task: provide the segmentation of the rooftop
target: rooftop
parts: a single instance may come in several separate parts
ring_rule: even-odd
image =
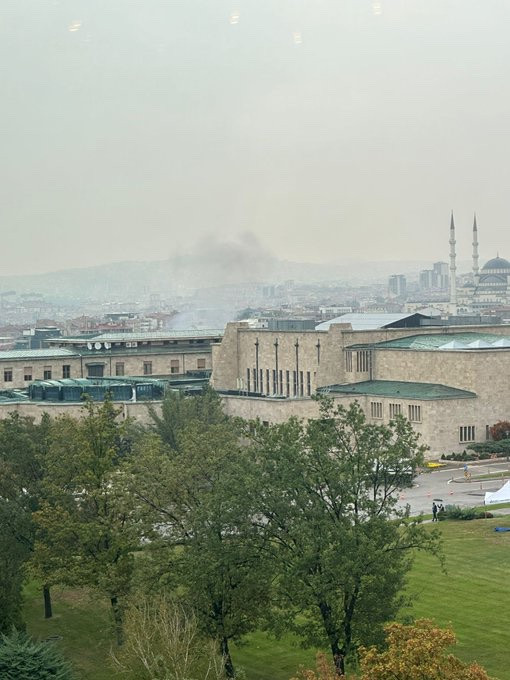
[[[397,381],[375,380],[361,382],[328,386],[317,389],[319,393],[326,393],[349,394],[366,395],[384,397],[391,397],[397,399],[436,400],[468,398],[476,398],[476,393],[440,384]]]
[[[29,349],[0,351],[0,361],[21,359],[25,359],[62,358],[70,358],[80,356],[72,350],[59,348],[46,348],[44,349]]]
[[[222,337],[224,333],[224,329],[202,329],[194,330],[172,330],[152,332],[119,332],[103,333],[90,336],[65,337],[53,338],[51,342],[66,343],[109,342],[129,342],[136,341],[140,342],[155,341],[162,341],[171,339],[188,338],[203,338]]]
[[[420,327],[420,319],[430,318],[423,314],[417,313],[348,313],[321,323],[316,326],[316,330],[328,330],[332,324],[350,323],[353,330],[373,330],[395,326],[397,323],[399,327]]]
[[[505,343],[500,342],[507,339],[510,347],[510,336],[499,335],[491,333],[473,332],[467,332],[414,335],[372,344],[354,345],[349,348],[374,347],[381,349],[437,350],[442,349],[447,350],[500,349],[505,347]]]

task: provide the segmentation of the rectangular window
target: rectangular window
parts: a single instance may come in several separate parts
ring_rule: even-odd
[[[390,419],[394,418],[398,415],[402,415],[402,405],[400,404],[394,403],[390,403],[389,406],[389,415]]]
[[[474,442],[475,440],[475,428],[474,424],[469,426],[461,426],[459,429],[459,443]]]
[[[253,390],[256,392],[258,392],[257,373],[256,368],[252,369],[253,379]]]
[[[490,426],[488,425],[486,425],[486,439],[488,442],[491,438]]]
[[[44,366],[43,369],[43,379],[46,380],[51,380],[52,376],[52,370],[51,366]]]
[[[260,389],[260,393],[263,394],[264,392],[264,383],[263,376],[264,374],[263,369],[260,369],[259,371]]]
[[[293,373],[293,396],[297,396],[298,394],[298,376],[297,371],[294,370]]]
[[[345,353],[345,370],[348,372],[352,372],[353,368],[352,351],[348,349]]]
[[[103,377],[104,375],[104,365],[97,364],[95,365],[91,365],[87,366],[88,376],[89,377]]]
[[[124,376],[125,374],[125,366],[123,362],[117,362],[115,365],[115,375],[118,376]]]
[[[290,395],[290,371],[287,370],[286,373],[286,396],[289,397]]]
[[[143,362],[143,374],[146,375],[151,375],[152,373],[152,362],[146,361],[148,362]]]
[[[311,396],[311,375],[310,371],[307,371],[306,377],[307,375],[307,386],[306,390],[307,396]]]
[[[69,365],[63,365],[62,368],[62,378],[65,379],[69,379],[71,376],[71,366]]]
[[[299,394],[300,396],[304,396],[304,375],[303,371],[300,371],[299,374]]]
[[[273,394],[277,394],[278,390],[277,379],[277,371],[273,369],[272,373],[273,385]]]
[[[13,380],[13,370],[11,369],[5,369],[4,372],[4,382],[12,382]]]
[[[206,362],[205,358],[200,358],[198,359],[197,360],[197,370],[205,370],[206,368]]]
[[[33,374],[32,367],[24,367],[24,381],[32,381],[33,377],[32,379]]]
[[[180,363],[178,359],[174,360],[170,360],[170,373],[173,374],[178,374],[179,372],[180,367]]]
[[[370,363],[370,352],[366,350],[356,352],[356,372],[368,372]]]
[[[283,394],[284,387],[283,384],[283,371],[281,370],[279,370],[279,394]]]
[[[382,419],[383,415],[383,406],[382,402],[371,402],[370,407],[371,405],[371,417],[374,418]]]
[[[250,370],[248,367],[247,372],[247,388],[246,388],[249,393],[251,391],[250,376]]]
[[[266,369],[266,394],[269,394],[270,392],[270,370],[268,369]]]
[[[414,422],[421,422],[421,406],[417,405],[409,405],[408,410],[408,415],[409,421]]]

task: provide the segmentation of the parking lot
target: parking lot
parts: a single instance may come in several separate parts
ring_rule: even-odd
[[[436,470],[420,474],[415,478],[413,487],[402,492],[399,502],[400,506],[410,505],[412,516],[422,512],[430,515],[433,499],[442,499],[443,505],[454,504],[464,507],[483,505],[485,493],[499,490],[504,483],[502,479],[473,480],[469,482],[465,480],[463,463],[458,463],[458,467]],[[485,461],[481,463],[467,463],[469,471],[473,477],[486,474],[501,473],[508,478],[510,474],[510,464],[504,459],[503,461]]]

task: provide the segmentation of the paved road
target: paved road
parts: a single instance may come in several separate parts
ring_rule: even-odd
[[[501,488],[504,482],[500,480],[489,480],[464,482],[464,475],[463,464],[459,464],[459,469],[440,470],[421,474],[414,480],[413,488],[404,490],[399,501],[399,505],[404,506],[408,503],[411,507],[411,514],[415,515],[421,513],[430,514],[433,498],[442,499],[444,504],[454,504],[464,507],[474,506],[483,504],[485,493],[495,491]],[[469,469],[473,476],[482,474],[499,472],[510,474],[510,464],[505,461],[502,462],[491,462],[475,465],[468,463]]]

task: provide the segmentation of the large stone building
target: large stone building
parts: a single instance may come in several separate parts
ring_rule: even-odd
[[[35,380],[44,380],[74,378],[99,378],[109,376],[176,376],[212,370],[211,349],[214,344],[221,343],[222,330],[170,331],[148,333],[114,333],[75,338],[59,337],[47,340],[48,347],[34,350],[12,350],[0,352],[0,389],[24,388]]]
[[[350,324],[332,324],[324,330],[298,332],[276,332],[260,329],[251,329],[240,322],[227,325],[222,343],[213,348],[213,386],[223,393],[227,412],[247,418],[257,417],[268,422],[282,421],[293,415],[310,418],[317,414],[317,404],[311,397],[317,390],[326,392],[343,405],[356,400],[362,405],[370,422],[383,423],[400,413],[407,416],[433,454],[462,450],[469,442],[485,440],[489,435],[489,428],[495,421],[510,417],[510,382],[507,377],[510,366],[510,326],[453,326],[402,328],[367,328],[355,331]]]

